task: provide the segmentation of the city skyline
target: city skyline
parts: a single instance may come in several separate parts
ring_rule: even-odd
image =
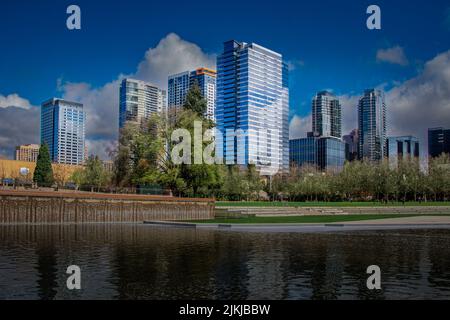
[[[17,11],[21,6],[10,3],[5,5],[0,24],[6,23],[2,36],[10,45],[9,50],[1,52],[0,71],[4,76],[0,81],[0,155],[12,158],[16,145],[39,143],[39,104],[49,96],[58,96],[83,103],[90,116],[86,124],[86,138],[90,150],[97,150],[104,159],[117,140],[118,116],[113,111],[119,102],[117,91],[124,76],[128,76],[167,87],[167,75],[203,67],[215,68],[215,58],[220,52],[220,45],[229,38],[248,39],[285,55],[290,68],[290,133],[292,138],[304,136],[311,120],[309,104],[315,93],[321,90],[329,90],[341,100],[343,117],[342,132],[347,133],[356,127],[356,101],[366,88],[382,87],[386,93],[387,104],[391,106],[389,122],[391,130],[388,136],[414,135],[420,140],[422,157],[427,154],[427,128],[444,126],[450,122],[450,103],[447,92],[449,88],[450,48],[444,39],[448,38],[450,29],[446,24],[447,3],[440,1],[419,11],[420,1],[416,1],[417,6],[392,6],[383,0],[379,4],[383,13],[383,28],[379,31],[370,31],[365,28],[365,8],[364,4],[323,2],[330,10],[325,17],[316,17],[315,4],[287,4],[283,11],[279,11],[264,23],[256,22],[262,31],[240,30],[232,25],[226,30],[219,26],[225,26],[222,15],[206,31],[173,24],[169,29],[162,23],[152,32],[145,28],[133,28],[138,19],[129,24],[119,23],[110,17],[102,18],[102,28],[93,31],[91,23],[101,11],[97,4],[80,1],[84,19],[83,29],[79,33],[69,32],[63,24],[58,30],[58,19],[45,19],[62,5],[43,1],[40,5],[30,4],[32,10]],[[108,50],[108,38],[104,34],[120,34],[131,30],[135,31],[125,46],[119,46],[118,50]],[[73,46],[62,54],[39,50],[48,43],[48,39],[62,47],[71,42]],[[39,28],[23,30],[19,28],[18,21],[34,22],[31,13],[44,18]],[[334,45],[328,54],[318,46],[318,40],[330,31],[327,45]],[[335,30],[326,19],[332,12],[341,22],[343,30]],[[430,22],[420,26],[413,23],[405,30],[395,27],[396,23],[405,25],[420,17]],[[263,7],[254,9],[256,16],[266,16],[270,10]],[[120,4],[113,4],[111,15],[117,15],[123,9]],[[23,58],[22,53],[31,51],[35,54],[33,60]],[[89,53],[77,49],[83,45],[90,45]],[[15,36],[20,36],[24,42],[9,41]],[[164,4],[156,3],[155,12],[164,8]],[[314,30],[310,36],[298,30]],[[243,6],[242,13],[249,12],[251,7]],[[423,42],[414,41],[419,36],[428,40]],[[358,42],[358,52],[354,51],[354,42]],[[286,27],[295,21],[292,31]],[[305,19],[293,19],[295,14]],[[41,31],[45,31],[46,39],[42,38]],[[424,90],[428,84],[433,90]],[[30,50],[22,50],[25,44]],[[14,63],[19,58],[22,64]],[[39,65],[32,61],[43,61]],[[9,119],[16,119],[14,125]]]

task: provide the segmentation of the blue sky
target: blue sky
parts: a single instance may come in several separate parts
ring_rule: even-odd
[[[206,55],[213,56],[220,53],[224,41],[231,39],[259,44],[281,53],[293,67],[290,74],[291,116],[306,117],[310,111],[310,101],[315,92],[329,88],[339,95],[356,96],[366,88],[384,85],[386,91],[421,74],[427,62],[450,49],[450,2],[440,0],[426,1],[283,1],[145,1],[139,0],[117,1],[53,1],[49,0],[33,1],[2,1],[0,12],[0,36],[2,43],[0,54],[0,97],[16,94],[35,106],[52,96],[61,95],[61,83],[88,83],[92,91],[114,81],[121,74],[134,74],[149,48],[155,48],[169,33],[175,33],[183,40],[196,44]],[[82,31],[70,31],[66,29],[66,7],[71,4],[80,5],[82,13]],[[371,4],[378,4],[382,13],[382,30],[371,31],[366,28],[366,8]],[[386,50],[387,59],[376,59],[381,50]],[[103,138],[95,135],[92,140]]]

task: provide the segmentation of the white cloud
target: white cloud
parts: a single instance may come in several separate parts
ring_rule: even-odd
[[[387,62],[393,64],[397,64],[402,66],[406,66],[410,63],[409,62],[406,56],[402,47],[398,46],[393,46],[395,47],[384,49],[379,49],[377,52],[376,57],[378,62]]]
[[[0,95],[0,108],[15,107],[26,109],[28,109],[32,107],[31,103],[28,100],[21,97],[17,94],[11,94],[7,96]]]
[[[307,133],[311,131],[312,129],[312,121],[311,114],[310,114],[305,117],[301,117],[297,115],[295,115],[291,120],[289,126],[289,135],[290,139],[297,139],[306,137]]]
[[[97,89],[92,87],[86,83],[72,83],[68,82],[62,85],[63,98],[72,101],[83,103],[87,116],[86,131],[87,139],[92,140],[116,140],[118,133],[119,91],[121,76],[118,77],[120,78]]]
[[[215,69],[216,61],[216,56],[204,53],[200,47],[195,44],[182,39],[177,34],[171,33],[161,40],[155,48],[150,48],[145,54],[145,59],[139,65],[135,77],[141,80],[148,81],[162,88],[167,88],[167,76],[201,67],[206,67]]]
[[[31,107],[27,108],[21,107],[11,106],[9,107],[4,107],[0,108],[0,155],[8,158],[12,158],[14,154],[14,148],[19,145],[24,144],[28,144],[39,143],[40,137],[39,133],[40,109],[36,107]]]
[[[338,97],[342,107],[342,134],[345,135],[352,131],[353,129],[357,128],[358,124],[357,119],[357,107],[360,96],[352,95],[342,95]]]
[[[427,129],[433,127],[439,126],[450,127],[450,50],[441,54],[426,63],[423,70],[419,75],[388,91],[386,96],[388,107],[388,121],[391,135],[399,135],[412,134],[418,137],[421,141],[423,146],[421,150],[426,150],[427,144]]]

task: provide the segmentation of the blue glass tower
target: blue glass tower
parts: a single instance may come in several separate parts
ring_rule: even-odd
[[[330,170],[339,171],[343,168],[345,161],[345,144],[341,139],[332,137],[326,137],[314,136],[311,132],[307,138],[296,139],[290,140],[290,162],[291,166],[302,167],[300,166],[310,165],[315,167],[320,170]]]
[[[289,169],[289,126],[288,122],[289,106],[288,69],[280,54],[253,43],[249,44],[232,40],[224,43],[224,50],[217,60],[218,71],[217,80],[217,99],[216,114],[217,128],[223,136],[215,135],[218,146],[217,155],[224,158],[226,164],[255,164],[262,175],[273,175],[280,171]]]
[[[190,88],[195,84],[199,87],[202,95],[207,102],[207,109],[204,116],[215,122],[216,91],[216,71],[205,68],[199,68],[190,72],[188,71],[174,75],[169,76],[168,83],[168,106],[169,110],[176,108],[181,108],[185,102],[187,94]]]
[[[84,163],[85,157],[85,127],[86,115],[83,109],[83,104],[72,102],[61,99],[54,98],[43,103],[41,109],[41,144],[46,143],[49,148],[50,155],[52,162],[74,165],[80,165]]]

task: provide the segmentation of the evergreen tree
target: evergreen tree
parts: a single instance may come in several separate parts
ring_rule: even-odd
[[[52,185],[54,181],[53,175],[53,171],[51,163],[48,145],[45,143],[40,146],[38,157],[35,170],[34,172],[33,181],[39,185],[37,186],[43,186],[48,187]]]
[[[186,101],[183,107],[186,109],[190,110],[203,117],[203,116],[207,110],[207,102],[203,96],[202,97],[201,91],[198,85],[194,84],[189,90],[186,97]]]

